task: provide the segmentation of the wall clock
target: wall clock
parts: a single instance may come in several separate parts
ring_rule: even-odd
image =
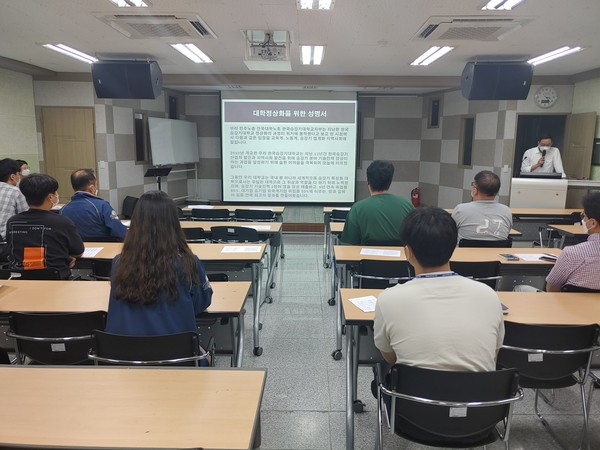
[[[541,108],[549,108],[553,106],[559,98],[556,91],[553,87],[547,86],[542,86],[535,92],[534,96],[534,100],[536,105]]]

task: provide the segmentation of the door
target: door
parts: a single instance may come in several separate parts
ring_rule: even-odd
[[[59,184],[59,192],[61,203],[65,203],[73,193],[70,181],[70,175],[75,169],[88,168],[96,170],[95,136],[93,108],[63,107],[42,107],[42,135],[46,173],[56,178]]]
[[[561,151],[564,168],[568,179],[590,179],[592,157],[597,116],[595,112],[570,114],[566,121],[564,147]],[[583,196],[587,193],[587,189],[569,189],[567,193],[566,208],[580,208]]]

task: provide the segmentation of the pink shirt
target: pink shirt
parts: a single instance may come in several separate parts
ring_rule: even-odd
[[[594,233],[589,236],[586,242],[564,248],[555,265],[547,277],[546,282],[553,285],[560,286],[567,284],[596,290],[600,290],[600,233]]]

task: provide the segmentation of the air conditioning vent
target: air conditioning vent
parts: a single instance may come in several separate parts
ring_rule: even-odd
[[[147,15],[131,14],[96,14],[97,18],[131,39],[216,39],[217,37],[207,24],[197,15],[192,13],[183,13],[181,14]]]
[[[429,18],[427,22],[419,29],[412,39],[414,41],[427,40],[452,41],[463,40],[486,41],[496,41],[501,39],[510,33],[522,27],[533,19],[527,18],[500,17],[496,16],[490,17],[481,16],[459,17],[445,17],[437,16]]]

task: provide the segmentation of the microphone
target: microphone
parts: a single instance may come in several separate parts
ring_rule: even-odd
[[[541,153],[542,153],[542,157],[541,159],[545,158],[546,152],[546,150],[542,150]],[[542,163],[540,167],[544,166],[543,165]]]

